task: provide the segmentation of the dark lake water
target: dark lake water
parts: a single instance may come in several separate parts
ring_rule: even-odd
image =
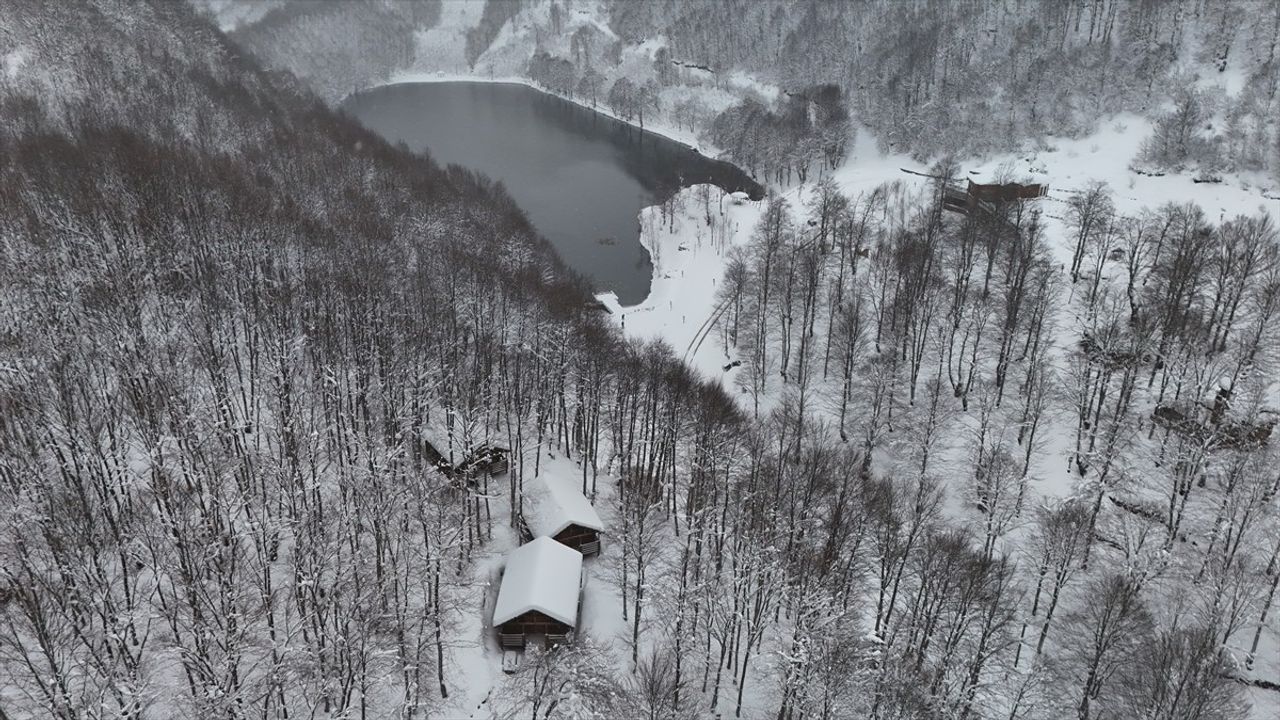
[[[412,151],[427,149],[438,162],[459,164],[501,181],[535,226],[555,246],[566,263],[591,279],[598,290],[614,290],[623,304],[640,303],[648,294],[652,270],[648,254],[639,243],[638,211],[658,203],[683,186],[710,182],[728,191],[745,191],[758,198],[762,191],[758,184],[736,166],[703,156],[687,146],[634,127],[559,98],[522,85],[475,82],[390,84],[348,97],[342,107],[370,129],[392,142],[404,142]]]

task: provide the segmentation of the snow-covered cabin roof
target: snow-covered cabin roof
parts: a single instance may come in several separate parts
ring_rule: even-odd
[[[534,536],[554,537],[572,524],[600,532],[604,530],[603,523],[592,505],[579,489],[575,478],[566,478],[554,473],[544,472],[538,479],[526,486],[524,515]]]
[[[582,555],[577,551],[547,537],[540,537],[509,552],[493,616],[493,625],[500,625],[530,611],[537,611],[551,618],[576,627],[582,563]]]

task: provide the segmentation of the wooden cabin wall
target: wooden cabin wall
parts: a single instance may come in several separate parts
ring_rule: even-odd
[[[549,617],[542,613],[535,611],[529,611],[498,626],[499,633],[508,634],[522,633],[527,634],[564,634],[572,631],[572,626]]]
[[[571,525],[553,537],[553,539],[565,545],[576,549],[580,549],[582,545],[598,540],[598,533],[594,530],[576,525]]]

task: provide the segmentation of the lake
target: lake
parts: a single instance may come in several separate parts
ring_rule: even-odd
[[[344,109],[371,130],[394,143],[404,142],[413,151],[427,150],[440,164],[458,164],[501,181],[538,231],[551,242],[568,265],[591,279],[597,290],[613,290],[624,305],[640,303],[648,294],[653,269],[647,251],[640,245],[638,214],[643,207],[658,204],[682,187],[709,182],[731,192],[741,190],[759,198],[763,189],[738,167],[701,155],[690,147],[524,85],[508,83],[462,82],[430,82],[387,85],[353,95],[342,104]]]

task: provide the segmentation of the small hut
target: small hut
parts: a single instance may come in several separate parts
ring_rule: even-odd
[[[477,478],[484,475],[497,476],[509,470],[509,449],[497,442],[464,440],[437,423],[428,423],[421,429],[420,448],[426,460],[448,478],[474,485]]]
[[[457,465],[456,472],[469,476],[474,476],[485,473],[493,477],[499,476],[509,470],[509,450],[503,446],[497,445],[485,444],[478,446]]]
[[[969,180],[963,189],[958,182],[948,182],[943,189],[942,203],[944,209],[966,214],[986,203],[1004,203],[1022,200],[1032,200],[1047,195],[1048,185],[1042,184],[1002,183],[982,184]]]
[[[515,549],[508,555],[493,615],[493,623],[502,649],[524,648],[529,634],[543,635],[548,644],[568,642],[570,632],[576,627],[582,574],[582,554],[547,537],[540,537]]]
[[[523,516],[530,535],[534,537],[548,537],[577,550],[584,555],[592,555],[598,553],[601,547],[601,534],[604,530],[603,523],[589,501],[578,488],[576,481],[544,472],[538,479],[526,486]]]

